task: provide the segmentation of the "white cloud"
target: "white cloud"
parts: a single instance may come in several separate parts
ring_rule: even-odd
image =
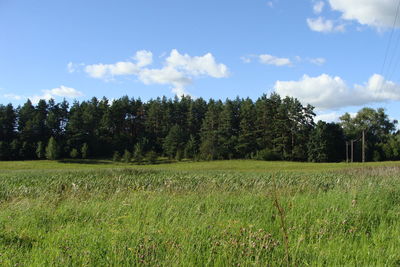
[[[340,121],[340,117],[343,116],[344,113],[333,112],[329,112],[327,113],[319,113],[315,116],[314,121],[317,121],[315,122],[322,120],[320,121],[331,122],[338,122]],[[355,118],[357,116],[357,112],[347,112],[350,116],[351,118]],[[392,118],[391,120],[393,120]]]
[[[96,78],[105,78],[105,76],[109,73],[107,73],[109,68],[108,65],[100,64],[96,64],[92,65],[89,65],[85,67],[85,72],[87,72],[91,77]]]
[[[86,67],[84,69],[86,73],[88,73],[90,77],[108,80],[113,78],[114,76],[123,75],[135,75],[139,73],[141,68],[148,65],[152,63],[153,57],[152,53],[148,51],[142,50],[136,52],[135,56],[132,56],[136,63],[129,61],[121,61],[114,64],[102,64],[102,63],[84,66]]]
[[[86,64],[82,63],[77,63],[69,62],[67,65],[67,71],[70,73],[80,72],[82,69],[82,67]]]
[[[394,22],[398,3],[398,1],[390,0],[329,0],[330,5],[333,10],[338,11],[342,13],[342,19],[349,20],[354,20],[361,24],[375,27],[379,28],[386,27],[392,27]],[[400,19],[397,19],[396,27],[400,27]]]
[[[9,94],[4,94],[3,97],[6,98],[16,100],[20,100],[24,97],[19,96],[21,95]]]
[[[74,64],[71,62],[70,61],[67,65],[67,69],[69,73],[74,73],[76,70]]]
[[[307,18],[307,23],[310,29],[317,32],[322,32],[326,33],[331,32],[344,32],[345,30],[345,25],[343,24],[335,25],[335,22],[332,20],[326,19],[320,16],[321,17],[315,18]]]
[[[140,50],[142,51],[138,51],[133,58],[137,61],[137,66],[142,67],[152,64],[153,60],[153,56],[152,52],[144,50]]]
[[[161,69],[145,69],[139,73],[139,79],[145,84],[167,84],[173,85],[172,92],[180,96],[187,93],[184,88],[192,83],[192,79],[181,72],[172,67],[165,67]]]
[[[393,100],[400,100],[400,85],[393,82],[385,80],[383,76],[376,74],[372,75],[366,83],[362,85],[355,84],[353,87],[349,87],[342,78],[337,76],[335,77],[325,74],[316,77],[312,77],[305,75],[298,81],[276,81],[274,88],[277,93],[283,96],[291,96],[299,99],[304,103],[308,103],[314,106],[318,109],[329,109],[350,106],[356,106],[365,105],[371,103],[383,102]]]
[[[53,96],[52,95],[48,93],[45,93],[41,95],[36,95],[28,97],[26,98],[29,98],[33,104],[37,104],[40,100],[45,100],[47,101],[53,98]]]
[[[315,14],[320,14],[323,10],[325,3],[323,1],[319,1],[315,3],[314,2],[313,9],[313,10]]]
[[[257,59],[260,63],[265,64],[277,66],[292,66],[292,61],[288,58],[282,58],[267,54],[262,54],[260,55],[250,55],[241,57],[241,60],[245,63],[250,63],[254,60],[252,59]]]
[[[139,63],[135,64],[131,62],[117,62],[117,63],[110,65],[108,65],[108,70],[112,76],[123,75],[129,75],[136,74],[139,72],[140,68]]]
[[[174,68],[190,75],[197,76],[203,75],[210,76],[215,78],[219,78],[228,77],[229,73],[227,67],[223,64],[217,64],[212,54],[208,53],[203,56],[198,56],[192,57],[186,54],[182,55],[175,49],[171,51],[170,56],[166,60],[167,66]]]
[[[327,122],[338,122],[340,121],[340,117],[344,114],[343,113],[333,112],[329,112],[327,113],[320,113],[315,116],[314,121],[318,122],[320,120]],[[357,112],[347,112],[350,116],[351,118],[355,118],[357,114]]]
[[[325,64],[326,60],[326,59],[321,57],[317,58],[303,58],[299,56],[294,56],[293,60],[289,58],[281,58],[267,54],[263,54],[259,55],[254,55],[242,56],[240,59],[245,63],[251,63],[254,59],[258,59],[259,62],[263,64],[267,64],[277,66],[293,66],[295,61],[296,63],[307,62],[317,65],[321,65]]]
[[[153,56],[151,52],[143,50],[137,52],[133,58],[136,62],[135,63],[128,61],[118,62],[114,64],[102,64],[86,65],[85,70],[92,78],[99,78],[107,80],[111,79],[115,76],[122,75],[132,75],[137,76],[139,80],[146,84],[165,84],[173,86],[172,92],[181,95],[186,94],[185,87],[191,84],[194,78],[201,77],[223,78],[229,76],[229,72],[227,66],[217,62],[212,54],[208,53],[202,56],[191,56],[187,54],[181,54],[174,48],[165,60],[163,68],[145,68],[153,63]]]
[[[297,62],[306,62],[311,63],[316,65],[321,66],[326,63],[326,59],[321,57],[315,58],[307,58],[303,59],[302,57],[298,56],[296,56],[295,59]]]
[[[261,63],[266,64],[278,66],[291,66],[292,64],[291,60],[288,58],[281,58],[267,54],[263,54],[258,56]]]
[[[55,96],[64,97],[68,97],[70,98],[83,96],[83,93],[73,88],[68,87],[61,85],[60,87],[54,88],[50,90],[44,90],[45,93],[48,94]]]
[[[35,104],[39,102],[39,100],[43,99],[49,101],[47,100],[53,99],[58,96],[59,97],[73,98],[83,96],[83,93],[73,88],[67,87],[62,85],[59,87],[48,90],[42,90],[42,94],[40,95],[27,96],[11,94],[7,94],[3,95],[3,97],[15,100],[29,99]]]
[[[318,57],[320,58],[309,58],[308,61],[313,64],[320,66],[326,63],[326,59],[324,58]]]
[[[240,59],[245,63],[251,63],[252,60],[250,56],[242,56]]]
[[[338,122],[341,115],[339,113],[335,112],[331,112],[329,113],[317,114],[314,119],[314,121],[318,122],[320,120],[327,122]]]

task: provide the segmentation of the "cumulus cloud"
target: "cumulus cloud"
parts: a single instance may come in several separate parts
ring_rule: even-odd
[[[329,4],[333,10],[338,11],[342,13],[342,19],[349,20],[354,20],[361,24],[380,28],[385,27],[392,27],[394,22],[398,3],[398,1],[388,0],[329,0]],[[396,27],[400,27],[400,19],[397,19]]]
[[[140,72],[141,68],[146,66],[152,64],[153,58],[152,52],[144,50],[140,50],[142,51],[137,51],[133,59],[136,62],[127,61],[123,61],[117,62],[113,64],[102,64],[102,63],[90,65],[86,65],[84,69],[87,74],[93,78],[98,78],[107,80],[111,79],[115,76],[122,75],[136,75]]]
[[[333,112],[329,112],[325,113],[317,113],[317,114],[314,119],[314,121],[318,122],[320,120],[327,122],[338,122],[340,121],[340,117],[344,114],[343,113]],[[347,112],[350,116],[351,118],[355,118],[357,114],[357,112]]]
[[[102,64],[102,63],[90,65],[85,66],[84,70],[93,78],[98,78],[107,80],[111,79],[115,76],[122,75],[135,75],[140,72],[141,68],[151,64],[153,60],[153,56],[151,52],[143,50],[137,52],[133,58],[135,62],[127,61],[123,61],[117,62],[113,64]]]
[[[73,88],[68,87],[61,85],[60,87],[54,88],[50,90],[44,90],[45,93],[53,96],[66,97],[71,98],[83,96],[83,93]]]
[[[325,3],[323,1],[319,1],[315,3],[314,2],[313,9],[313,10],[315,14],[320,14],[323,10]]]
[[[172,67],[168,66],[160,69],[145,69],[139,73],[139,80],[146,84],[164,84],[169,85],[173,85],[172,92],[180,96],[182,95],[186,95],[185,87],[192,83],[192,79],[181,72]]]
[[[341,115],[339,113],[335,112],[331,112],[327,113],[317,114],[314,119],[314,121],[318,122],[320,120],[327,122],[338,122]]]
[[[277,81],[274,86],[275,91],[282,96],[291,96],[299,99],[304,103],[308,103],[314,106],[318,109],[332,109],[350,106],[355,106],[364,105],[372,103],[383,102],[393,100],[400,100],[400,85],[391,81],[385,80],[383,76],[376,74],[372,75],[367,82],[362,85],[356,84],[352,87],[348,86],[344,80],[337,76],[333,77],[327,74],[323,74],[316,77],[311,77],[305,74],[299,81]]]
[[[109,73],[107,73],[109,68],[108,65],[102,64],[95,64],[93,65],[89,65],[85,67],[85,72],[89,74],[89,76],[93,77],[94,78],[105,78],[105,76]]]
[[[58,97],[73,98],[83,96],[83,93],[73,88],[67,87],[62,85],[59,87],[48,90],[42,90],[42,94],[38,95],[28,96],[19,95],[11,94],[7,94],[3,95],[3,97],[15,100],[30,99],[34,104],[38,103],[40,99],[48,100],[53,99],[58,96]]]
[[[190,75],[197,76],[203,75],[208,76],[215,78],[221,78],[226,77],[229,75],[227,67],[223,64],[217,64],[212,54],[208,53],[202,56],[198,56],[192,57],[187,54],[182,55],[175,49],[171,51],[170,56],[166,60],[167,66],[181,71]]]
[[[313,18],[308,18],[307,23],[310,29],[314,31],[327,33],[330,32],[341,32],[345,31],[345,21],[358,23],[356,29],[361,30],[360,25],[376,28],[377,30],[381,30],[393,27],[400,28],[400,18],[396,19],[396,15],[399,1],[391,0],[328,0],[331,11],[339,12],[340,16],[335,20],[327,19],[323,17]],[[320,14],[324,8],[324,1],[313,1],[313,10],[315,14]]]
[[[135,56],[132,58],[137,61],[137,66],[139,67],[143,67],[149,65],[153,63],[153,56],[152,52],[144,50],[143,50],[136,52]]]
[[[336,24],[333,20],[325,19],[326,18],[319,16],[321,17],[315,18],[307,18],[307,23],[310,29],[317,32],[329,33],[330,32],[344,32],[345,30],[345,25],[343,24]]]
[[[187,94],[185,88],[193,82],[194,78],[201,77],[223,78],[229,76],[229,72],[227,66],[217,62],[212,54],[208,53],[202,56],[191,56],[187,54],[181,54],[174,48],[165,60],[162,68],[148,68],[153,62],[153,56],[151,52],[143,50],[137,52],[133,58],[134,62],[128,61],[123,61],[112,64],[95,64],[86,66],[85,70],[91,77],[108,80],[120,75],[131,75],[136,76],[139,80],[145,84],[164,84],[173,86],[172,90],[175,94],[180,95]]]

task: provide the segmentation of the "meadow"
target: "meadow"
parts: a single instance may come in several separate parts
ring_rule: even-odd
[[[138,165],[89,160],[84,162],[28,161],[0,162],[0,266],[136,266],[141,265],[164,266],[263,266],[289,265],[400,265],[400,163],[395,162],[355,164],[325,164],[282,162],[268,162],[245,160],[202,162],[185,162],[151,165]]]

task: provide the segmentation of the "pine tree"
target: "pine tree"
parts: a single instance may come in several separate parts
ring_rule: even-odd
[[[198,148],[196,140],[193,135],[191,135],[186,145],[184,152],[184,157],[190,159],[191,159],[195,158],[198,152]]]
[[[177,161],[181,161],[183,158],[183,153],[181,149],[178,149],[176,153],[175,158]]]
[[[241,103],[240,110],[240,127],[238,139],[238,144],[236,145],[236,149],[238,153],[241,157],[247,157],[253,152],[257,150],[256,140],[256,136],[255,121],[256,115],[254,105],[251,99],[248,98]]]
[[[116,162],[120,161],[121,160],[121,156],[119,152],[117,151],[115,151],[113,155],[113,161]]]
[[[7,160],[11,159],[10,147],[9,143],[2,141],[0,141],[0,160]]]
[[[321,121],[319,121],[314,128],[311,133],[309,138],[308,147],[308,160],[314,162],[339,162],[345,159],[345,149],[344,145],[345,143],[343,130],[338,123],[328,123]]]
[[[22,159],[34,159],[35,157],[35,149],[36,151],[34,144],[30,143],[31,142],[24,141],[19,151],[19,158]]]
[[[81,154],[83,159],[87,159],[89,155],[89,147],[87,143],[84,143],[82,146],[81,150]]]
[[[163,146],[164,152],[170,159],[174,157],[177,153],[178,151],[182,152],[183,148],[183,138],[181,128],[177,125],[175,124],[170,130],[164,141]]]
[[[73,148],[70,153],[70,157],[74,159],[79,157],[79,153],[77,149],[75,148]]]
[[[46,120],[48,112],[48,106],[45,100],[41,99],[37,104],[35,108],[35,113],[33,117],[33,126],[35,137],[35,142],[43,141],[44,142],[50,138],[50,131],[47,126],[46,124]]]
[[[222,102],[220,101],[216,102],[212,100],[210,100],[206,114],[202,124],[201,133],[200,156],[204,159],[210,160],[219,158],[218,147],[218,139],[219,117],[220,113],[222,109]]]
[[[37,158],[39,159],[43,159],[45,156],[45,148],[42,141],[40,141],[37,143],[36,154]]]
[[[273,148],[273,133],[276,113],[274,102],[265,94],[256,100],[255,104],[256,114],[256,124],[255,131],[257,142],[258,149],[261,150],[267,149],[272,152]]]
[[[206,101],[201,98],[198,98],[190,103],[190,107],[189,105],[187,120],[188,120],[187,125],[187,129],[184,130],[187,131],[188,136],[192,135],[195,139],[197,143],[200,139],[201,128],[207,111],[207,105]]]
[[[133,156],[133,160],[138,163],[142,163],[141,162],[143,158],[143,147],[142,143],[139,142],[135,144],[134,149]]]
[[[15,139],[11,142],[10,147],[10,159],[15,160],[21,159],[20,156],[19,152],[20,150],[20,143],[18,139]]]
[[[122,157],[122,161],[126,163],[129,163],[130,162],[132,158],[132,155],[126,148]]]
[[[219,150],[218,153],[221,158],[228,159],[234,158],[239,153],[236,153],[235,148],[237,145],[239,129],[239,112],[240,100],[238,99],[234,101],[227,100],[224,105],[223,109],[219,117],[218,134],[218,146]]]
[[[162,146],[165,136],[166,136],[167,124],[168,123],[165,118],[166,114],[164,109],[164,105],[158,97],[156,100],[152,100],[148,103],[147,108],[147,115],[145,123],[146,133],[150,143],[149,145],[151,149],[158,152],[162,152]]]
[[[150,151],[146,153],[146,158],[149,163],[152,164],[156,163],[157,161],[158,156],[156,152],[152,151]]]
[[[15,127],[16,129],[16,113],[12,105],[8,104],[7,106],[0,105],[0,140],[9,144],[13,141],[12,140],[16,137]]]
[[[54,137],[51,137],[49,140],[48,145],[46,147],[45,154],[46,158],[50,160],[54,160],[58,158],[58,149],[56,141]]]

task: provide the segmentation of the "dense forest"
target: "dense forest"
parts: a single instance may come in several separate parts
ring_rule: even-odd
[[[276,94],[262,96],[256,100],[238,98],[224,101],[211,99],[207,101],[201,98],[193,99],[187,96],[171,99],[165,97],[150,100],[146,102],[126,96],[112,101],[94,98],[88,101],[69,103],[65,100],[60,102],[40,100],[35,106],[29,99],[24,105],[14,108],[12,104],[0,105],[0,160],[13,160],[75,158],[112,158],[116,160],[133,161],[154,160],[161,156],[180,160],[184,158],[199,160],[250,158],[264,160],[280,160],[326,162],[337,162],[346,160],[346,141],[353,139],[357,141],[362,132],[366,130],[366,157],[368,161],[400,159],[400,134],[395,131],[397,121],[390,121],[383,109],[363,108],[355,117],[347,113],[342,116],[339,123],[314,122],[315,114],[312,105],[303,106],[297,99],[289,97],[283,98]],[[355,142],[355,160],[361,160],[361,142]]]

